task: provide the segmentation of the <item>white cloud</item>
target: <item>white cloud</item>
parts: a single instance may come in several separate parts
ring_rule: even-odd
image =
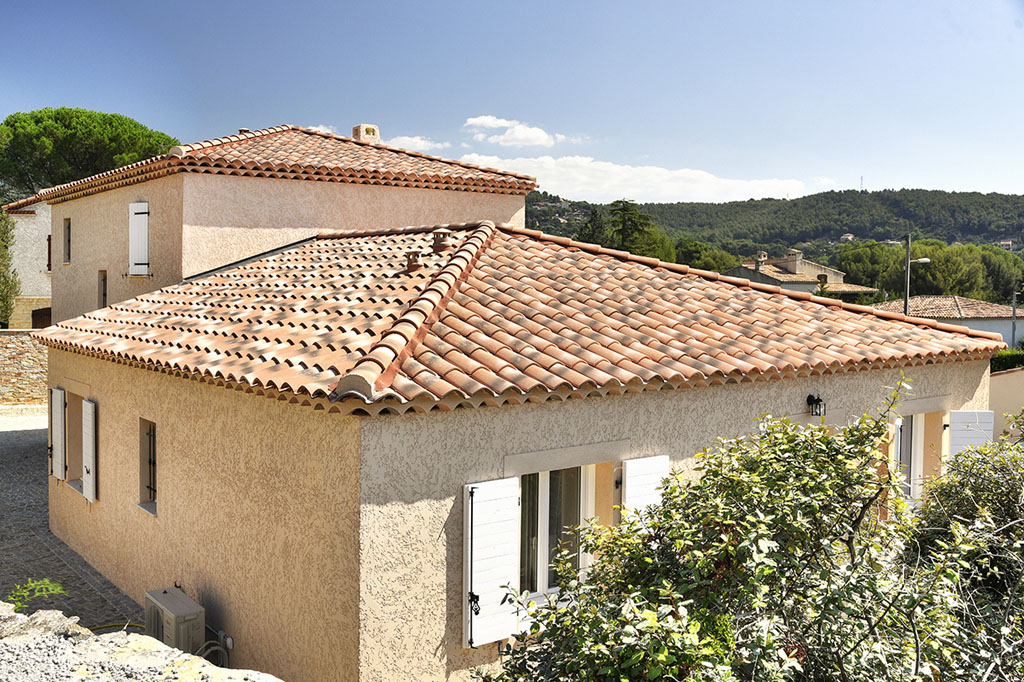
[[[522,173],[537,177],[541,189],[571,199],[605,203],[616,199],[627,198],[642,202],[663,202],[686,201],[716,202],[771,197],[783,198],[801,196],[809,193],[804,182],[796,179],[755,179],[749,180],[721,178],[705,171],[689,169],[671,169],[655,166],[633,166],[601,161],[585,156],[547,156],[504,159],[496,156],[469,153],[460,157],[463,162]]]
[[[323,124],[309,126],[310,129],[315,130],[322,132],[336,135],[340,134],[338,130],[335,126]]]
[[[442,142],[437,142],[425,137],[419,136],[396,136],[385,143],[392,146],[415,151],[426,152],[441,150],[451,147],[451,143],[446,141]]]
[[[582,138],[568,136],[558,133],[552,134],[539,127],[533,126],[514,120],[505,119],[489,115],[469,117],[462,127],[473,130],[473,139],[478,142],[484,142],[509,147],[526,147],[530,146],[551,147],[557,143],[570,142],[577,143],[583,141]],[[503,129],[500,133],[489,134],[483,130],[493,131]]]

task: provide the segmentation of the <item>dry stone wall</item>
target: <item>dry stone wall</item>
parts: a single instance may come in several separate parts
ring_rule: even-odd
[[[43,345],[30,337],[31,330],[0,330],[0,405],[23,404],[40,404],[46,402],[47,372],[47,350]]]

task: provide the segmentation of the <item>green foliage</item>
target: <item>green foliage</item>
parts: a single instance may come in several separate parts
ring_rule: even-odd
[[[516,598],[533,623],[506,652],[500,671],[476,674],[493,682],[541,682],[654,680],[905,682],[982,680],[992,660],[981,655],[992,642],[988,632],[960,619],[974,594],[962,577],[992,536],[992,520],[983,514],[948,520],[944,535],[919,551],[915,515],[900,495],[900,480],[888,475],[880,445],[887,437],[887,410],[877,418],[865,417],[839,430],[766,417],[752,435],[725,441],[697,456],[697,481],[674,475],[665,483],[662,502],[638,514],[625,513],[623,522],[615,527],[583,526],[579,545],[596,559],[583,579],[578,579],[566,553],[557,565],[561,591],[537,604],[524,594]],[[1016,652],[1003,655],[989,680],[1021,679],[1000,675]]]
[[[63,107],[10,114],[0,125],[0,204],[32,195],[45,188],[75,180],[164,153],[171,147],[178,144],[177,140],[160,132],[152,130],[127,116]]]
[[[930,483],[920,514],[918,555],[909,558],[914,561],[943,553],[957,541],[957,526],[972,525],[984,528],[986,532],[975,538],[959,566],[959,598],[954,601],[953,614],[969,636],[957,642],[959,655],[983,671],[991,669],[990,680],[1024,680],[1024,607],[1024,443],[1011,443],[1006,436],[998,442],[965,450],[953,456],[946,466],[946,474]],[[1013,419],[1018,429],[1024,425],[1023,411]]]
[[[636,203],[626,199],[621,199],[612,202],[609,207],[610,219],[610,231],[618,247],[624,250],[639,254],[639,248],[644,241],[655,228],[654,222],[651,216],[640,211]]]
[[[1011,349],[1009,350],[999,351],[996,356],[991,359],[990,368],[992,372],[1001,371],[1018,367],[1024,366],[1024,350]],[[1024,326],[1024,318],[1018,322]]]
[[[740,259],[721,249],[689,237],[682,237],[676,243],[676,254],[677,262],[696,268],[718,272],[724,272],[741,264]]]
[[[598,208],[594,208],[587,220],[573,236],[575,240],[582,242],[605,246],[611,243],[611,235],[602,210]]]
[[[17,273],[13,267],[11,253],[14,241],[14,234],[15,222],[12,216],[4,212],[0,212],[0,327],[8,326],[14,305],[14,300],[20,293],[20,281]]]
[[[4,600],[13,604],[15,611],[19,611],[27,606],[33,599],[41,597],[46,598],[55,595],[66,595],[67,593],[60,583],[46,579],[30,579],[23,585],[16,585]]]

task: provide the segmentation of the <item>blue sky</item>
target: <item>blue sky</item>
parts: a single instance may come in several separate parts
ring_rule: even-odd
[[[187,142],[283,123],[321,126],[347,134],[355,123],[378,123],[386,140],[428,152],[536,175],[543,189],[571,198],[605,202],[622,196],[642,201],[720,201],[764,196],[791,197],[831,189],[860,188],[919,188],[1024,194],[1024,0],[841,2],[433,2],[289,3],[209,1],[135,2],[25,2],[5,7],[4,86],[0,115],[50,106],[75,106],[125,114]]]

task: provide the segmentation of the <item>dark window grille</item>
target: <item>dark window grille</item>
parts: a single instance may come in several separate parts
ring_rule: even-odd
[[[146,431],[147,447],[148,482],[146,486],[149,496],[148,502],[155,502],[157,493],[156,488],[156,429],[155,424],[150,424]]]
[[[51,273],[52,269],[52,235],[47,235],[47,266],[46,271]]]

